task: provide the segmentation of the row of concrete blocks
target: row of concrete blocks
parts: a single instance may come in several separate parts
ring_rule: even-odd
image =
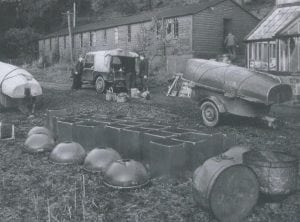
[[[151,123],[151,119],[139,118],[135,119],[127,118],[121,118],[109,119],[104,116],[89,118],[81,116],[70,116],[68,117],[54,117],[48,118],[48,127],[55,133],[58,142],[73,141],[80,143],[85,149],[90,150],[96,147],[109,147],[114,149],[120,153],[123,159],[132,159],[143,162],[147,167],[148,165],[152,176],[164,174],[179,174],[183,173],[187,170],[193,171],[205,161],[211,157],[221,154],[235,144],[235,137],[220,133],[214,134],[206,134],[196,130],[180,128]]]

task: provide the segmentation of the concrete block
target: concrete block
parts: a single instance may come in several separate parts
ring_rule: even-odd
[[[146,132],[144,133],[142,143],[142,160],[145,164],[149,164],[150,160],[150,154],[151,148],[150,143],[151,141],[155,141],[161,139],[165,139],[174,137],[175,135],[171,133],[159,131],[160,130],[151,130],[153,131]]]
[[[188,129],[173,127],[168,128],[163,130],[162,131],[174,134],[175,135],[180,135],[191,132],[195,132],[195,131]]]
[[[75,119],[71,117],[68,117],[64,118],[58,118],[56,119],[57,123],[57,140],[60,142],[70,142],[74,141],[74,126],[76,119]]]
[[[176,141],[169,139],[158,139],[154,141],[150,141],[150,171],[152,176],[168,175],[173,176],[179,176],[183,174],[187,168],[186,164],[187,162],[187,155],[185,147],[183,142]]]
[[[105,146],[111,148],[115,149],[117,152],[121,153],[121,130],[125,128],[129,128],[129,126],[118,123],[113,123],[105,126],[104,136]]]
[[[197,132],[191,132],[193,133],[188,133],[177,136],[172,140],[183,142],[184,146],[187,151],[189,167],[190,170],[193,171],[198,167],[203,164],[206,160],[214,156],[216,156],[222,153],[231,147],[232,142],[231,137],[228,137],[221,133],[212,134],[208,134]]]
[[[141,128],[142,127],[132,127],[128,128],[125,128],[121,130],[121,147],[120,152],[123,159],[132,159],[140,161],[142,160],[142,153],[143,139],[144,133],[149,132],[149,130]]]
[[[163,130],[171,127],[169,126],[168,126],[157,124],[146,124],[140,127],[142,127],[142,128],[150,130]]]
[[[45,126],[50,130],[51,130],[55,139],[57,136],[57,117],[62,117],[67,116],[68,113],[66,109],[59,109],[57,110],[47,110],[46,117]]]
[[[102,123],[97,121],[87,120],[89,121],[80,121],[75,123],[74,134],[74,141],[80,144],[86,150],[90,150],[96,147],[97,147],[98,137],[103,131]]]

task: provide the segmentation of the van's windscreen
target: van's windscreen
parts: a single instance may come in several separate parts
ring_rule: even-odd
[[[92,67],[94,64],[94,55],[86,55],[85,60],[85,67],[88,68]]]

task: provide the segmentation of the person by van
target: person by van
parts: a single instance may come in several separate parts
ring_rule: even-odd
[[[73,74],[73,82],[72,89],[80,89],[82,84],[81,79],[81,78],[83,71],[83,57],[81,56],[80,55],[76,64],[75,70]]]
[[[236,38],[233,34],[229,32],[224,41],[225,47],[230,55],[233,57],[233,60],[236,56],[236,51],[237,43]]]
[[[148,88],[148,83],[147,85],[148,79],[148,62],[142,54],[140,57],[139,68],[139,70],[138,77],[140,81],[140,90],[147,90]]]

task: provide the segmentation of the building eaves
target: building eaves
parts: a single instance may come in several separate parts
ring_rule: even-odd
[[[98,21],[91,23],[83,25],[77,26],[72,32],[76,34],[79,33],[88,32],[115,27],[134,24],[151,21],[154,18],[160,19],[163,18],[168,18],[186,16],[195,14],[228,0],[208,0],[196,4],[192,4],[182,7],[176,7],[168,8],[156,9],[152,11],[140,13],[135,15],[117,18],[112,18],[102,21]],[[40,39],[44,39],[61,36],[68,35],[68,29],[66,28],[44,36]],[[257,19],[259,19],[245,9],[243,7],[239,6],[241,9],[246,11]],[[238,5],[235,1],[229,0],[233,2]]]

